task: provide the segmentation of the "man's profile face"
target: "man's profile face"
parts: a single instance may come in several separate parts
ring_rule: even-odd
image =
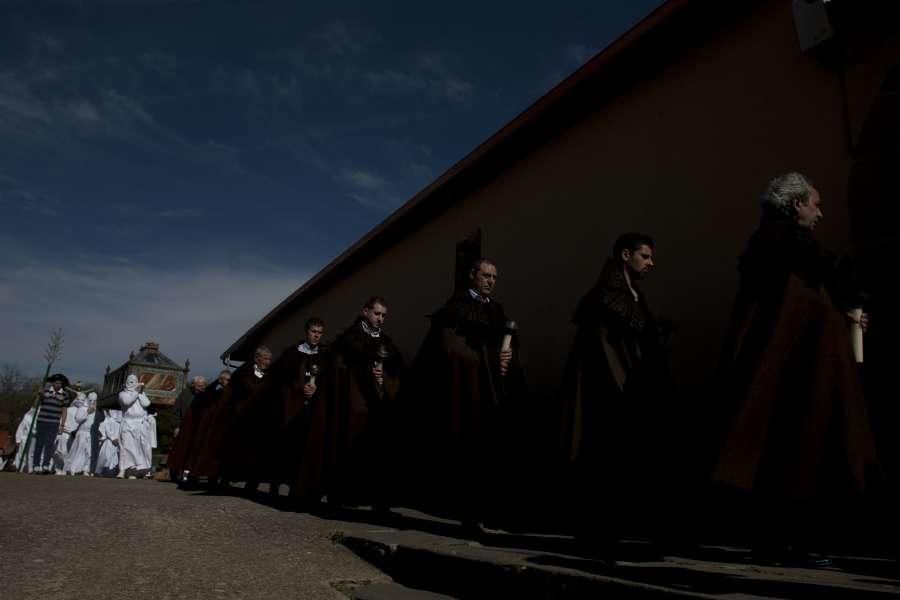
[[[496,266],[492,264],[483,262],[479,266],[477,270],[473,269],[470,274],[470,278],[472,282],[472,286],[475,291],[484,296],[490,296],[496,284],[498,276],[498,271]]]
[[[260,354],[255,357],[255,363],[259,368],[259,369],[264,371],[268,368],[272,361],[272,355],[267,353],[265,354]]]
[[[363,310],[363,315],[369,326],[376,329],[382,327],[387,315],[388,309],[383,305],[379,303],[376,303],[372,308],[364,307]]]
[[[794,205],[797,223],[801,226],[809,229],[814,230],[818,222],[823,216],[821,209],[821,198],[817,190],[813,188],[806,202],[795,200]]]
[[[642,278],[651,270],[654,265],[654,253],[652,248],[647,245],[642,245],[633,251],[627,249],[622,251],[621,257],[631,276],[635,278]]]
[[[324,328],[320,325],[313,325],[306,330],[306,343],[311,347],[315,347],[320,343],[321,339],[324,334]]]
[[[224,371],[218,375],[218,381],[221,386],[227,386],[231,378],[231,373]]]

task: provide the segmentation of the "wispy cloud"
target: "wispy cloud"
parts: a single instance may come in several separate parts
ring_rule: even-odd
[[[457,59],[446,53],[418,52],[406,66],[367,71],[364,76],[371,89],[375,91],[396,94],[425,93],[456,102],[467,101],[472,95],[475,88],[474,84],[458,74]]]
[[[170,208],[159,211],[158,215],[162,218],[171,219],[178,219],[199,218],[205,215],[205,211],[197,208]]]
[[[335,19],[316,30],[309,33],[307,37],[314,47],[332,54],[343,57],[362,52],[377,36],[372,30],[355,23],[352,23],[342,19]]]
[[[77,263],[66,265],[19,255],[14,267],[0,270],[0,326],[5,334],[0,339],[0,362],[14,362],[33,373],[39,371],[47,333],[51,328],[62,327],[66,335],[63,357],[58,367],[84,380],[100,381],[106,364],[118,365],[146,340],[159,341],[163,352],[179,363],[188,358],[199,373],[213,373],[217,367],[219,354],[270,309],[305,281],[311,273],[302,271],[273,270],[264,267],[232,269],[211,265],[156,270],[112,257],[81,258]]]
[[[0,210],[12,212],[22,212],[29,213],[43,217],[60,217],[62,212],[62,204],[59,198],[54,195],[30,188],[11,177],[0,174]]]
[[[360,190],[371,191],[379,191],[388,187],[388,182],[381,176],[373,172],[359,169],[354,170],[346,169],[340,173],[338,180]]]
[[[381,213],[394,208],[399,204],[399,199],[393,184],[382,175],[374,171],[363,169],[342,169],[334,179],[346,190],[347,196],[366,207]]]
[[[552,63],[552,67],[540,81],[535,92],[544,93],[555,86],[598,53],[601,49],[587,44],[573,43],[563,47]]]
[[[31,39],[33,47],[40,51],[47,51],[53,53],[58,53],[65,50],[65,45],[62,40],[47,33],[40,33],[33,35]]]
[[[175,220],[182,219],[201,218],[207,214],[205,210],[195,207],[186,207],[176,206],[172,207],[160,206],[150,207],[128,202],[117,202],[106,205],[106,210],[119,216],[125,218],[139,218],[156,217]]]
[[[586,62],[599,52],[599,48],[582,44],[575,44],[567,46],[565,53],[569,58],[572,64],[576,66],[580,66]]]

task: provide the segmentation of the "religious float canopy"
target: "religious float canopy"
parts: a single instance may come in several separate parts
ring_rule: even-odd
[[[184,387],[186,375],[189,370],[189,361],[185,361],[184,366],[180,366],[160,352],[158,342],[146,342],[137,353],[132,351],[127,362],[114,370],[107,367],[100,404],[105,407],[117,405],[119,392],[123,389],[126,378],[131,374],[135,374],[144,386],[144,390],[150,399],[153,407],[160,408],[172,406],[176,398]]]

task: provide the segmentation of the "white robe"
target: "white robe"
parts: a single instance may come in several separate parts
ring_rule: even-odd
[[[31,408],[23,417],[15,433],[15,439],[17,444],[17,448],[14,465],[17,470],[24,452],[25,457],[25,461],[22,467],[22,472],[30,473],[33,469],[33,451],[35,436],[35,432],[31,431],[31,435],[26,450],[25,441],[34,418],[34,408]]]
[[[78,427],[77,416],[80,410],[86,406],[86,399],[84,395],[80,393],[69,407],[65,408],[61,433],[57,435],[54,459],[54,466],[57,470],[66,471],[67,467],[69,450],[73,442],[73,435]]]
[[[146,410],[150,405],[150,400],[146,394],[127,389],[119,393],[119,400],[123,414],[120,436],[119,474],[123,475],[127,469],[133,469],[137,471],[150,470],[152,463],[152,441],[156,431],[151,432],[151,420]]]
[[[99,425],[98,430],[101,445],[98,451],[98,455],[95,470],[95,474],[106,475],[114,475],[117,471],[119,460],[119,449],[116,443],[119,439],[121,426],[120,420],[116,417],[108,416]]]
[[[69,473],[74,474],[90,472],[92,445],[91,435],[96,413],[89,411],[91,407],[88,403],[74,409],[74,421],[78,424],[74,434],[72,442],[65,460],[64,470]]]

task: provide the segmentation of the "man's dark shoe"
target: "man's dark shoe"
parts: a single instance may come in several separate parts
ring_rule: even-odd
[[[192,476],[184,477],[178,482],[177,488],[186,491],[192,491],[197,489],[199,485],[199,482],[197,478]]]

